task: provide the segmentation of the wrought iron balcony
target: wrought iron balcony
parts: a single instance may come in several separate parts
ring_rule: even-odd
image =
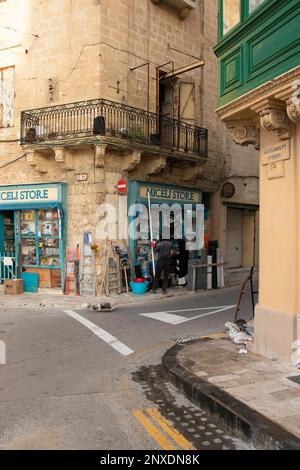
[[[98,139],[102,137],[109,138],[116,142],[121,141],[129,145],[150,146],[173,152],[192,155],[198,157],[207,158],[208,130],[188,124],[181,121],[159,116],[155,114],[115,102],[99,99],[25,111],[21,112],[21,144],[44,144],[62,141],[74,140],[78,139],[81,141],[88,137]]]

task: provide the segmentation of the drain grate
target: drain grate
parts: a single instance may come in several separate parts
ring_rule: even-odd
[[[300,375],[296,376],[290,377],[288,377],[289,380],[299,385],[300,385]]]

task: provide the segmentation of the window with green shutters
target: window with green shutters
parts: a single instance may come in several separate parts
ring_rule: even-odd
[[[219,37],[221,38],[235,27],[240,24],[244,22],[260,5],[267,0],[219,0],[220,4],[219,10],[220,12]]]
[[[264,0],[249,0],[249,13],[252,13],[259,5],[263,3]]]

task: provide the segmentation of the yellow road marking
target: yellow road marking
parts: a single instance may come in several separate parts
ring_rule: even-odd
[[[163,450],[178,450],[169,441],[159,430],[154,424],[152,424],[150,420],[145,416],[143,412],[139,410],[135,410],[133,413],[134,417],[139,421],[146,430],[153,438],[159,445]]]
[[[146,411],[159,425],[180,447],[185,450],[196,450],[196,448],[181,434],[175,429],[172,426],[156,409],[152,408],[147,408]]]

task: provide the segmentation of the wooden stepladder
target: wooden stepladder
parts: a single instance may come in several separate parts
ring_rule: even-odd
[[[113,294],[121,294],[120,277],[120,267],[119,260],[117,255],[113,249],[113,242],[109,241],[107,245],[106,255],[103,270],[102,269],[101,284],[99,294],[100,297],[105,290],[107,298],[108,297]]]
[[[96,292],[95,254],[91,248],[92,244],[92,234],[89,232],[85,232],[83,239],[83,246],[81,266],[80,289],[82,295],[86,295],[95,296]]]

